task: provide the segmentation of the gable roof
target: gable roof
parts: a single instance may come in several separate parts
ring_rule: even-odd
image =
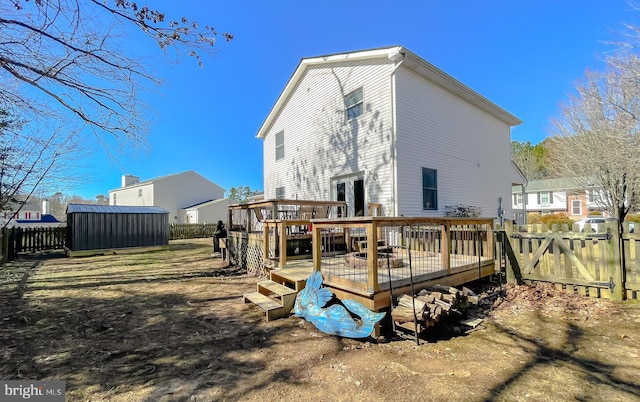
[[[155,206],[117,206],[93,204],[68,204],[67,209],[67,213],[140,213],[154,214],[165,213],[170,213],[163,208]]]
[[[39,220],[19,219],[15,220],[15,222],[20,223],[60,223],[60,221],[54,216],[50,214],[43,214]]]
[[[583,186],[579,185],[579,180],[575,178],[552,178],[554,179],[549,179],[529,180],[524,190],[528,193],[544,191],[561,191],[580,190]],[[520,186],[513,186],[512,193],[521,193],[522,191]]]
[[[191,210],[200,208],[208,206],[222,203],[231,204],[233,200],[229,198],[218,198],[220,199],[215,199],[201,202],[187,207],[181,208],[187,210]]]
[[[207,178],[201,175],[193,170],[189,170],[187,171],[161,176],[132,184],[124,187],[119,187],[108,191],[112,192],[125,189],[129,189],[134,188],[139,186],[143,186],[155,183],[170,178],[190,173],[192,173],[201,177],[215,185],[221,189],[226,190],[221,187]]]
[[[462,98],[512,127],[521,124],[521,120],[462,83],[409,50],[402,46],[389,47],[307,58],[302,58],[256,135],[257,138],[264,138],[275,120],[281,109],[286,103],[306,71],[310,66],[333,63],[343,61],[349,61],[385,58],[395,62],[403,61],[402,66],[411,70],[426,79]]]

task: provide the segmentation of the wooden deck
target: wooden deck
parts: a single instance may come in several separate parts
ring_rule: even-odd
[[[350,299],[358,301],[373,311],[379,311],[390,306],[390,287],[395,297],[411,291],[411,281],[408,264],[400,268],[390,268],[391,280],[389,282],[389,273],[385,267],[378,272],[379,291],[371,291],[366,288],[367,282],[367,270],[337,263],[338,259],[334,259],[334,264],[323,264],[322,271],[325,286],[329,288],[339,299]],[[465,256],[458,256],[452,255],[451,262],[452,266],[450,273],[442,268],[434,269],[429,272],[417,271],[412,268],[413,274],[414,290],[418,291],[436,284],[452,286],[457,286],[495,274],[495,261],[491,259],[486,259],[470,264]],[[288,261],[285,267],[271,271],[271,275],[292,283],[298,282],[310,276],[314,269],[312,260],[298,260],[294,261]],[[442,257],[432,254],[429,258],[440,261]],[[413,258],[422,258],[417,255]]]

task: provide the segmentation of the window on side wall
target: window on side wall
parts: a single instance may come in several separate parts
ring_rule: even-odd
[[[423,202],[423,210],[437,210],[437,170],[425,168],[423,166],[422,171]]]
[[[552,202],[552,192],[541,192],[539,193],[538,194],[538,204],[542,206],[549,206]]]
[[[277,187],[275,192],[276,194],[276,199],[284,199],[285,193],[285,188],[283,187]]]
[[[579,200],[572,200],[571,207],[572,205],[571,214],[574,215],[581,215],[582,211],[581,206],[581,201]]]
[[[276,133],[275,137],[276,157],[276,161],[284,158],[284,131],[283,131]]]
[[[344,100],[347,120],[351,120],[360,116],[363,112],[363,91],[362,87],[361,87],[344,96]]]
[[[138,189],[138,197],[142,197],[142,189]]]

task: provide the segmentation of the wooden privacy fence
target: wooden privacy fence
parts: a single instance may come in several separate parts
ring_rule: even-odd
[[[18,227],[4,228],[2,233],[3,243],[3,251],[2,253],[6,260],[13,260],[17,254],[24,253],[31,253],[46,250],[59,250],[65,247],[67,227],[64,226],[60,227],[42,227],[24,228]]]
[[[198,238],[213,237],[214,232],[216,231],[216,223],[206,223],[204,224],[171,224],[170,227],[169,240]]]
[[[544,225],[529,225],[515,228],[507,223],[500,243],[505,246],[505,252],[507,256],[507,277],[510,282],[517,282],[525,280],[550,282],[569,293],[576,293],[584,296],[606,298],[614,300],[637,299],[640,288],[640,236],[634,233],[630,233],[627,224],[621,238],[618,231],[618,223],[614,221],[599,225],[594,232],[587,224],[584,232],[573,230],[566,225],[559,227],[555,225],[549,228]]]

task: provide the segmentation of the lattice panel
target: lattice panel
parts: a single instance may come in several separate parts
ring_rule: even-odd
[[[231,264],[239,266],[246,269],[248,275],[259,276],[263,276],[267,274],[264,267],[263,257],[262,242],[252,236],[248,239],[234,236],[230,236],[228,245]]]

